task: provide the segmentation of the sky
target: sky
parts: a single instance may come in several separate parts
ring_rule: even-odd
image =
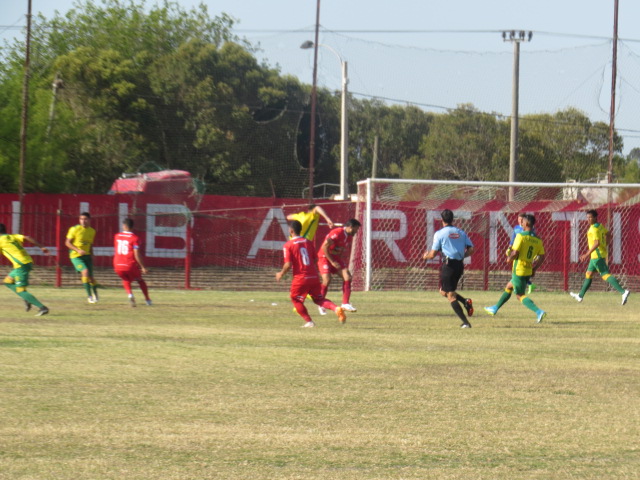
[[[320,0],[320,25],[329,30],[361,31],[382,30],[392,31],[423,30],[472,31],[520,29],[576,35],[612,37],[614,0],[462,0],[436,1],[396,0],[392,2],[378,0]],[[177,3],[186,8],[204,3],[212,14],[224,12],[238,19],[238,30],[296,30],[312,28],[316,20],[317,0],[181,0]],[[637,20],[640,16],[640,3],[636,0],[619,0],[619,36],[624,39],[637,37]],[[2,27],[23,25],[28,4],[27,0],[4,0],[1,33]],[[32,0],[33,13],[39,12],[49,18],[57,11],[63,13],[73,7],[73,0]],[[384,43],[417,44],[425,39],[419,35],[386,33],[367,36]],[[473,49],[473,45],[464,45],[464,39],[460,39],[461,45]]]
[[[438,95],[424,95],[425,87],[415,77],[425,76],[416,65],[416,71],[406,76],[407,85],[403,85],[405,64],[395,65],[384,57],[387,70],[396,70],[396,75],[383,82],[381,73],[391,73],[371,66],[377,55],[403,56],[408,48],[493,53],[502,57],[502,65],[510,64],[513,46],[500,38],[502,30],[534,31],[532,42],[521,45],[521,68],[527,69],[527,55],[535,57],[532,53],[600,44],[597,55],[605,56],[588,71],[590,50],[580,51],[584,57],[572,57],[569,72],[559,72],[566,78],[573,73],[578,77],[566,92],[558,88],[560,97],[577,96],[578,84],[586,84],[588,89],[598,89],[597,99],[583,109],[600,121],[608,121],[610,76],[604,64],[611,61],[606,44],[613,36],[614,0],[459,0],[437,1],[397,0],[320,0],[321,43],[333,48],[339,58],[349,61],[350,92],[369,92],[373,95],[422,104],[455,107],[456,99],[445,96],[446,87],[435,81],[428,87]],[[207,5],[211,17],[223,12],[238,20],[235,29],[237,34],[261,45],[262,53],[270,64],[277,64],[283,72],[298,76],[305,84],[312,81],[312,51],[299,50],[299,45],[306,39],[313,40],[317,0],[180,0],[178,4],[187,9],[200,3]],[[632,147],[640,146],[640,120],[634,119],[640,107],[640,77],[635,67],[627,71],[621,83],[629,87],[629,94],[617,103],[621,108],[632,95],[638,94],[638,104],[629,102],[626,113],[620,110],[620,120],[625,142],[625,154]],[[640,35],[636,29],[640,16],[640,0],[619,0],[619,37],[636,50],[629,53],[635,63],[636,51],[640,57]],[[19,27],[26,23],[27,0],[3,0],[0,38],[24,35]],[[503,97],[494,94],[482,99],[470,93],[470,99],[483,110],[510,114],[510,67],[505,67]],[[340,89],[340,67],[332,53],[323,52],[319,59],[318,85]],[[40,12],[49,19],[56,11],[63,13],[73,7],[73,0],[32,0],[33,14]],[[474,77],[466,69],[476,57],[460,55],[455,59],[466,66],[434,63],[430,67],[459,71],[461,76]],[[526,99],[548,97],[539,92],[539,97],[528,93],[538,87],[525,84],[520,89],[524,113],[536,107],[527,105]],[[485,63],[476,68],[495,69],[500,64],[489,55],[484,57]],[[603,77],[598,85],[591,85],[589,75]],[[550,107],[564,107],[561,100],[550,100]],[[403,49],[384,49],[380,45],[408,47]],[[438,62],[432,57],[423,56],[425,62]],[[544,78],[539,81],[545,85],[554,80]],[[525,78],[535,78],[524,70]],[[401,88],[393,89],[387,81]]]

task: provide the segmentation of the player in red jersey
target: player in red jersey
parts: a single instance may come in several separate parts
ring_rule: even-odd
[[[343,278],[342,299],[342,308],[347,311],[352,312],[357,312],[356,308],[350,304],[351,286],[352,276],[347,264],[340,255],[345,251],[350,248],[353,238],[357,233],[362,224],[357,219],[351,219],[342,227],[332,229],[326,237],[320,249],[319,256],[318,265],[322,278],[322,294],[326,296],[331,280],[331,274],[338,274]],[[319,314],[325,315],[321,306]]]
[[[295,220],[289,222],[289,233],[292,238],[286,242],[283,248],[284,254],[284,264],[282,270],[275,275],[277,282],[291,269],[293,274],[290,292],[290,296],[295,309],[300,316],[306,321],[303,327],[314,327],[315,325],[304,304],[305,298],[309,295],[316,304],[323,308],[333,310],[342,324],[346,321],[346,315],[341,307],[336,306],[333,302],[325,298],[321,291],[321,284],[316,265],[317,257],[313,243],[307,239],[301,236],[302,225],[299,221]]]
[[[132,307],[136,306],[135,298],[132,292],[132,282],[137,281],[145,297],[147,306],[152,304],[148,291],[148,287],[141,274],[148,273],[139,255],[139,239],[131,230],[133,226],[133,220],[127,217],[122,224],[122,232],[118,233],[114,236],[114,247],[115,251],[113,263],[115,272],[122,280],[123,286],[128,295],[130,303]]]

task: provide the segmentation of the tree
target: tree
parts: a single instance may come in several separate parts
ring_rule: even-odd
[[[505,122],[499,120],[493,115],[480,112],[471,105],[462,105],[454,110],[445,114],[434,115],[428,134],[423,136],[420,146],[420,156],[412,157],[402,168],[402,178],[465,180],[487,181],[492,180],[507,180],[506,175],[508,171],[508,128]]]
[[[353,99],[351,103],[350,118],[349,165],[351,182],[352,186],[357,181],[371,176],[374,156],[375,140],[378,136],[378,156],[377,176],[384,178],[396,178],[400,176],[406,164],[419,155],[421,140],[429,131],[433,119],[433,115],[413,106],[388,106],[377,100],[357,100]]]
[[[592,123],[585,114],[574,108],[569,108],[552,115],[548,114],[526,115],[520,123],[523,134],[531,143],[535,143],[539,149],[539,153],[523,153],[522,158],[533,171],[527,176],[527,181],[565,181],[569,180],[588,181],[607,174],[608,162],[609,126],[602,122]],[[621,152],[622,146],[621,138],[616,134],[614,138],[614,152]]]
[[[166,54],[185,41],[195,36],[218,45],[233,38],[230,32],[232,21],[227,15],[210,20],[203,5],[186,13],[175,4],[167,2],[146,12],[144,3],[103,0],[101,7],[90,1],[79,3],[63,17],[58,15],[50,22],[41,17],[35,22],[32,43],[32,74],[30,86],[30,119],[26,190],[104,192],[117,176],[150,158],[154,152],[155,139],[147,137],[141,127],[150,117],[148,68],[159,55]],[[7,96],[0,96],[0,111],[4,112],[0,130],[8,135],[0,146],[1,165],[17,171],[18,154],[19,117],[16,102],[20,97],[20,80],[23,76],[21,57],[23,46],[17,41],[3,56],[0,85]],[[56,71],[61,73],[65,87],[61,92],[50,137],[45,138],[48,127],[51,98],[50,85]]]

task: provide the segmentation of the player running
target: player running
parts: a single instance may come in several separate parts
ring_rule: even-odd
[[[343,308],[337,306],[332,302],[324,297],[321,286],[316,265],[317,257],[315,249],[311,241],[301,236],[302,225],[299,221],[294,220],[289,223],[289,232],[292,237],[283,247],[284,255],[284,264],[282,270],[275,275],[277,282],[292,268],[293,274],[290,292],[290,297],[296,311],[305,321],[304,328],[316,327],[304,304],[305,298],[309,295],[316,304],[323,308],[333,310],[342,324],[346,321],[346,315]]]
[[[524,213],[519,213],[517,221],[518,223],[513,229],[513,233],[511,237],[509,245],[506,252],[506,256],[509,257],[515,240],[518,233],[522,233],[524,231],[523,224],[526,214]],[[536,285],[531,280],[532,276],[527,282],[527,289],[526,293],[529,295],[536,289]],[[530,235],[537,236],[535,229],[532,228]]]
[[[504,292],[496,305],[484,308],[487,313],[492,316],[496,315],[499,309],[510,299],[513,292],[521,303],[536,314],[536,323],[539,323],[546,317],[547,313],[538,307],[526,294],[527,282],[537,269],[543,263],[545,256],[545,252],[542,240],[531,233],[535,223],[535,216],[528,214],[524,214],[522,223],[523,231],[517,234],[508,260],[513,262],[512,273],[512,278],[507,284]]]
[[[350,248],[353,238],[357,233],[362,224],[357,219],[351,219],[342,227],[332,229],[326,237],[320,249],[318,256],[318,266],[322,279],[322,295],[326,296],[331,280],[331,274],[338,274],[343,278],[342,297],[342,307],[345,311],[352,312],[358,311],[350,302],[352,275],[341,255]],[[320,306],[319,311],[321,315],[325,315],[326,311]]]
[[[589,250],[578,258],[582,261],[590,259],[580,293],[569,292],[570,294],[577,302],[582,302],[584,296],[591,285],[594,271],[598,271],[602,279],[607,282],[617,291],[622,294],[621,305],[625,305],[631,292],[622,288],[618,281],[610,272],[608,266],[608,246],[611,242],[611,234],[605,226],[597,222],[597,210],[587,210],[587,219],[590,226],[587,232],[587,238]]]
[[[4,280],[4,285],[23,299],[26,311],[29,312],[34,304],[39,309],[35,316],[41,316],[49,313],[49,309],[45,306],[33,295],[26,290],[29,284],[29,274],[33,267],[33,259],[23,247],[23,243],[26,241],[40,248],[45,255],[49,255],[49,250],[31,237],[25,235],[15,234],[8,234],[5,225],[0,223],[0,250],[5,257],[12,263],[13,268]]]
[[[92,304],[98,302],[97,284],[93,276],[92,247],[97,232],[90,225],[91,215],[87,212],[82,212],[79,217],[79,224],[70,228],[66,237],[65,244],[69,251],[70,259],[76,271],[81,272],[81,280],[87,294],[88,302]]]
[[[132,307],[136,307],[135,298],[132,291],[132,282],[137,281],[145,298],[146,305],[151,306],[152,302],[150,298],[147,285],[142,275],[148,273],[139,255],[139,238],[131,231],[134,223],[132,219],[126,218],[122,224],[122,232],[117,233],[114,237],[114,256],[113,263],[115,272],[122,280],[123,287],[128,295],[129,301]]]

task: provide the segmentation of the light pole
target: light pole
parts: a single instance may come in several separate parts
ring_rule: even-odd
[[[510,151],[509,174],[509,182],[517,182],[518,144],[518,119],[519,87],[519,68],[520,46],[520,42],[530,41],[532,37],[533,32],[518,31],[512,30],[511,32],[503,31],[502,34],[503,41],[508,41],[513,43],[514,47],[514,54],[512,80],[512,102],[511,125]],[[509,186],[509,201],[514,200],[514,188]]]
[[[348,68],[347,62],[343,59],[337,51],[328,45],[319,43],[317,45],[328,49],[338,58],[341,64],[342,76],[341,105],[341,142],[340,165],[340,199],[345,200],[349,197],[348,186],[348,117],[347,104]],[[314,42],[310,41],[306,41],[299,47],[303,49],[309,49],[315,46]]]

